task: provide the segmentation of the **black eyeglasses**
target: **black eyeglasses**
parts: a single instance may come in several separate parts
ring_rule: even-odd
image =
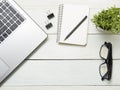
[[[112,58],[112,45],[109,41],[108,43],[106,42],[101,46],[99,54],[100,56],[104,61],[103,62],[99,67],[99,72],[101,77],[101,81],[102,80],[108,79],[106,80],[111,80],[112,74],[112,63],[113,59]]]

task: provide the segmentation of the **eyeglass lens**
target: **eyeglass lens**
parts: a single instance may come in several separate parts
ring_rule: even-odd
[[[100,66],[100,72],[102,78],[108,71],[107,64],[106,63],[102,63]]]
[[[104,44],[101,48],[100,55],[102,58],[107,59],[108,54],[109,50],[108,49]]]

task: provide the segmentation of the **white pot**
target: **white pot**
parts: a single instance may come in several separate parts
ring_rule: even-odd
[[[97,30],[101,32],[108,33],[112,33],[108,30],[105,30],[99,27],[96,27]]]

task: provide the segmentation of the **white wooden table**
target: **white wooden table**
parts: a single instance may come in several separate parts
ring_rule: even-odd
[[[48,10],[50,10],[55,13],[55,18],[51,21],[54,25],[52,29],[48,30],[44,30],[48,33],[48,40],[40,47],[25,61],[21,67],[16,70],[3,85],[0,89],[3,90],[41,90],[39,89],[46,90],[59,90],[63,89],[64,90],[80,90],[78,89],[92,90],[99,89],[97,90],[106,89],[114,90],[113,89],[119,90],[120,88],[120,49],[119,51],[120,45],[120,35],[117,35],[107,34],[97,31],[93,23],[89,20],[88,41],[88,43],[86,47],[78,46],[64,45],[60,45],[56,42],[57,36],[57,25],[58,5],[62,3],[69,3],[83,5],[88,5],[90,8],[90,19],[92,18],[94,14],[101,10],[101,9],[110,7],[115,5],[116,6],[120,7],[120,1],[118,0],[15,0],[37,23],[45,29],[43,26],[45,25],[45,21],[47,21],[46,17],[45,17]],[[98,53],[99,53],[100,46],[105,42],[103,41],[108,41],[112,42],[113,46],[113,74],[112,79],[110,82],[106,81],[101,81],[100,76],[98,70],[99,66],[102,62],[100,58]]]

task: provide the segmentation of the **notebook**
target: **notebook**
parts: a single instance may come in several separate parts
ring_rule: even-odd
[[[87,43],[87,38],[88,24],[89,8],[86,6],[77,5],[65,4],[61,4],[60,6],[59,4],[59,9],[58,24],[58,42],[61,43],[67,44],[82,45],[86,45]],[[70,37],[65,40],[66,36],[80,23],[85,16],[87,16],[86,20],[84,20],[84,21],[70,36]]]

